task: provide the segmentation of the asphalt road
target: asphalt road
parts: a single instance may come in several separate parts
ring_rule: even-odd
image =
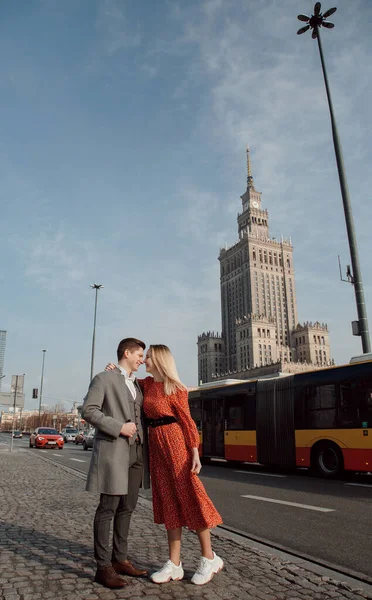
[[[290,474],[278,473],[246,465],[232,468],[219,463],[203,467],[201,477],[210,495],[223,518],[225,525],[300,553],[372,577],[372,476],[354,477],[338,481],[326,481],[301,472]],[[82,472],[88,472],[91,450],[84,451],[82,446],[68,443],[62,452],[57,450],[31,450]],[[14,448],[28,448],[28,437],[13,440]],[[10,434],[0,434],[0,448],[10,444]]]

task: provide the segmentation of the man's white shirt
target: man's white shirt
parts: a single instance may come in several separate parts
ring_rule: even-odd
[[[135,379],[135,374],[133,373],[130,375],[128,375],[127,371],[124,369],[119,365],[117,365],[118,368],[125,379],[125,382],[132,395],[132,396],[135,401],[137,395],[136,390],[134,383]]]

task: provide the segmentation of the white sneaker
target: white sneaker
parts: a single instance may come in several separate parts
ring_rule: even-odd
[[[219,572],[223,568],[224,564],[222,559],[213,552],[213,559],[208,559],[202,556],[197,570],[193,576],[191,582],[197,585],[203,585],[209,582],[215,574]]]
[[[155,583],[160,584],[169,582],[171,580],[182,580],[184,576],[184,572],[181,561],[178,567],[169,559],[162,568],[158,571],[154,573],[150,576],[150,580]]]

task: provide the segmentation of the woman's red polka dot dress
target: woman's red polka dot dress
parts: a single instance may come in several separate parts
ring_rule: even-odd
[[[139,381],[144,393],[144,401],[143,405],[145,416],[151,419],[156,419],[166,415],[175,417],[178,422],[167,425],[149,428],[150,475],[151,473],[154,520],[158,524],[165,524],[166,529],[174,529],[185,526],[192,530],[198,530],[206,528],[212,528],[223,522],[221,517],[215,508],[198,476],[191,472],[192,456],[191,448],[199,447],[199,435],[195,424],[190,414],[187,391],[180,390],[169,396],[165,395],[163,382],[154,382],[152,376]]]

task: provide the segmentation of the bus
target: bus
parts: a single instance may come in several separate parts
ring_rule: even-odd
[[[307,467],[326,478],[339,477],[345,471],[372,472],[372,358],[369,354],[366,360],[353,358],[350,364],[273,378],[245,380],[224,383],[206,384],[189,393],[190,410],[200,433],[199,453],[204,463],[215,457],[236,463],[245,462],[281,468]]]

